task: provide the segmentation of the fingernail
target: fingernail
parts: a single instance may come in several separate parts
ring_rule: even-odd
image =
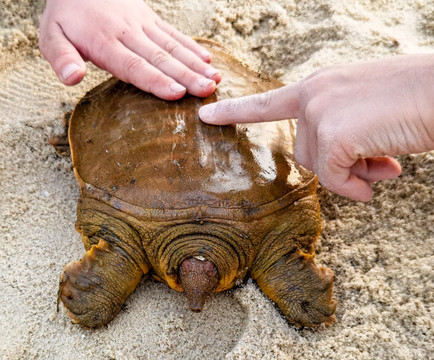
[[[199,117],[205,122],[212,120],[212,118],[214,111],[215,106],[211,104],[210,105],[206,105],[201,107],[199,110]]]
[[[216,85],[214,84],[216,83],[212,80],[205,78],[199,78],[197,81],[198,85],[202,87],[206,87],[212,84]]]
[[[78,64],[72,63],[67,65],[66,65],[61,72],[61,76],[63,81],[67,80],[72,74],[79,70],[80,70],[80,66]]]
[[[205,70],[205,76],[208,78],[210,78],[219,73],[220,72],[216,69],[212,67]]]
[[[180,93],[186,91],[186,88],[183,86],[175,82],[174,82],[170,84],[170,90],[175,93]]]
[[[211,57],[211,56],[210,52],[204,49],[203,48],[200,52],[201,56],[205,58]]]

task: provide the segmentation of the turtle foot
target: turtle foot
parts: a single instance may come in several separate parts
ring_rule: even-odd
[[[70,112],[65,113],[63,117],[64,132],[59,135],[56,135],[49,138],[49,142],[55,149],[58,154],[59,155],[63,157],[69,157],[71,154],[69,142],[68,133],[69,121],[72,114],[72,111],[68,111]]]
[[[90,250],[85,253],[82,260],[73,262],[65,266],[59,288],[59,298],[69,311],[67,315],[72,318],[74,323],[79,323],[87,327],[96,328],[106,324],[116,316],[128,296],[136,287],[143,273],[139,267],[129,258],[116,251],[103,239],[97,245],[93,245]]]
[[[335,319],[336,301],[332,299],[334,275],[332,270],[325,268],[318,268],[314,263],[313,257],[298,250],[287,255],[280,259],[256,278],[258,284],[264,293],[277,304],[289,321],[297,326],[315,327],[323,323],[327,325],[331,324]]]

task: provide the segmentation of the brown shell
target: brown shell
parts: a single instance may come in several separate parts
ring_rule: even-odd
[[[297,164],[293,159],[294,125],[292,121],[286,121],[228,126],[213,126],[202,123],[198,116],[198,109],[204,104],[226,98],[258,93],[282,86],[280,82],[257,73],[228,54],[220,45],[207,41],[202,41],[202,45],[208,47],[213,54],[213,65],[221,71],[223,79],[215,94],[205,99],[187,96],[181,100],[172,102],[159,99],[132,86],[112,78],[90,91],[75,108],[70,123],[69,138],[75,171],[82,193],[96,198],[137,217],[183,218],[190,217],[204,218],[209,217],[245,220],[265,216],[314,191],[316,182],[314,175]]]

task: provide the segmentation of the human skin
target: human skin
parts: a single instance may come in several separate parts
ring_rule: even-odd
[[[75,85],[82,80],[86,72],[86,59],[122,80],[133,84],[139,88],[167,100],[175,100],[184,96],[187,92],[198,97],[206,97],[214,92],[216,85],[221,79],[219,72],[209,64],[211,60],[210,53],[190,38],[182,34],[165,22],[147,5],[141,0],[72,0],[47,0],[40,26],[39,46],[42,54],[51,65],[60,80],[66,85]]]
[[[334,66],[322,69],[295,83],[265,93],[234,99],[225,100],[202,107],[198,113],[204,122],[218,125],[278,120],[288,118],[298,118],[298,123],[294,156],[299,163],[316,173],[322,185],[335,193],[360,201],[369,201],[372,197],[372,183],[381,180],[390,179],[400,176],[401,168],[398,162],[390,156],[428,151],[434,149],[434,54],[398,56],[377,61]]]

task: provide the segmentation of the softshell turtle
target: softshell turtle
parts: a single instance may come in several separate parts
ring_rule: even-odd
[[[267,296],[277,304],[289,322],[303,327],[333,322],[336,303],[332,298],[333,271],[314,265],[314,244],[320,232],[320,212],[316,193],[317,179],[315,175],[298,164],[293,158],[294,126],[292,121],[228,126],[213,126],[202,123],[198,116],[199,106],[224,98],[262,92],[282,86],[279,81],[257,73],[227,53],[223,47],[210,41],[200,40],[213,54],[213,65],[221,71],[223,79],[216,94],[204,99],[191,96],[172,102],[159,99],[132,86],[112,78],[93,89],[75,107],[69,122],[69,141],[75,174],[80,188],[76,226],[87,251],[82,259],[65,266],[58,294],[74,321],[89,327],[98,327],[112,320],[144,274],[149,273],[175,290],[186,294],[191,310],[199,312],[210,293],[229,289],[251,276]]]

